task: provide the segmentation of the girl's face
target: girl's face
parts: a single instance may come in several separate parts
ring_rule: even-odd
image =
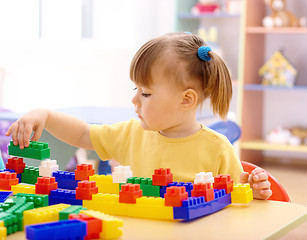
[[[136,85],[136,93],[131,102],[135,105],[135,110],[139,117],[141,122],[141,126],[146,130],[150,130],[159,131],[161,134],[166,135],[176,130],[182,123],[184,121],[181,109],[181,104],[183,100],[183,91],[174,85],[173,79],[169,79],[169,75],[166,76],[163,70],[163,65],[164,67],[166,63],[162,59],[153,64],[151,71],[152,83],[150,87]]]

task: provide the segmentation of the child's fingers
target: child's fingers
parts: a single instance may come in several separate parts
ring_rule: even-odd
[[[259,174],[263,172],[265,172],[262,168],[258,167],[254,169],[251,173],[251,174],[255,175]]]
[[[260,181],[264,181],[268,180],[268,174],[266,172],[263,172],[259,173],[253,176],[253,180],[256,182]]]
[[[262,189],[264,190],[260,190],[260,193],[264,198],[265,199],[269,198],[272,194],[272,193],[271,189]]]
[[[19,125],[17,133],[18,135],[18,140],[20,149],[23,149],[24,147],[24,124],[20,122]]]
[[[32,128],[28,125],[26,126],[24,126],[23,134],[24,146],[27,147],[29,146],[29,142],[32,132]]]
[[[268,181],[261,181],[263,182],[258,182],[253,184],[253,189],[260,189],[258,190],[262,189],[264,190],[266,189],[270,189],[271,183]]]
[[[32,137],[31,140],[32,141],[36,141],[40,139],[40,137],[42,134],[44,128],[43,126],[39,126],[38,128],[37,126],[37,130],[36,128]]]
[[[242,172],[240,176],[240,183],[248,183],[249,173],[247,172]]]
[[[18,122],[14,122],[10,127],[11,131],[11,133],[14,145],[17,145],[18,143],[18,132],[19,124]]]

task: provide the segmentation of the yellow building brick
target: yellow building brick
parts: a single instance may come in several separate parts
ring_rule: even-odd
[[[44,207],[24,211],[23,216],[24,214],[23,222],[23,226],[29,225],[31,224],[35,224],[48,222],[57,221],[59,220],[59,212],[66,208],[70,206],[69,204],[55,204],[57,205],[52,205]]]
[[[7,229],[4,225],[4,221],[0,220],[0,240],[5,240],[7,235]]]
[[[36,194],[35,193],[35,185],[25,184],[21,183],[16,185],[15,185],[11,187],[11,191],[12,190],[14,195],[20,193]]]
[[[250,189],[250,184],[246,183],[247,184],[234,184],[233,186],[233,190],[231,193],[231,197],[232,203],[248,203],[253,200],[253,193],[251,187]]]
[[[119,194],[119,183],[113,183],[113,179],[111,175],[99,175],[95,174],[95,175],[89,177],[89,181],[95,181],[98,188],[98,192],[101,193]]]

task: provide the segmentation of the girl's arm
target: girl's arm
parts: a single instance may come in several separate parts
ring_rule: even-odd
[[[7,136],[12,135],[12,138],[15,145],[19,144],[20,148],[28,147],[30,139],[33,141],[37,141],[40,137],[44,128],[54,136],[62,141],[66,143],[77,147],[81,147],[87,149],[93,149],[90,138],[90,125],[79,119],[66,114],[61,113],[48,109],[40,108],[31,111],[27,113],[20,118],[11,125],[6,134]],[[34,136],[31,137],[32,131]]]

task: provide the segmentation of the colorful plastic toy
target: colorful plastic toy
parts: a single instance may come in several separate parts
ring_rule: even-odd
[[[19,145],[14,145],[13,141],[10,141],[10,146],[9,144],[8,149],[9,155],[17,156],[34,159],[41,160],[45,159],[50,158],[50,148],[48,147],[48,143],[37,142],[31,141],[33,142],[30,142],[29,146],[23,149],[20,149]]]
[[[75,172],[75,180],[89,180],[89,176],[95,175],[93,174],[95,173],[92,165],[90,164],[79,164],[81,165],[77,165],[77,169],[73,172]]]
[[[112,172],[113,182],[116,183],[126,183],[128,178],[129,178],[133,177],[132,172],[130,168],[130,166],[116,166],[118,167],[114,167],[114,171]]]
[[[35,193],[38,194],[45,194],[50,195],[50,191],[58,188],[58,183],[56,182],[54,177],[38,177],[37,182],[36,184],[35,182]]]
[[[166,186],[170,183],[173,182],[173,174],[172,174],[170,169],[169,168],[163,169],[165,168],[161,168],[159,169],[155,169],[154,171],[154,175],[152,175],[152,183],[153,185],[162,186]]]
[[[87,233],[87,223],[83,221],[75,220],[64,220],[56,222],[52,222],[45,224],[39,224],[28,226],[26,228],[26,236],[28,240],[41,240],[42,238],[46,240],[70,239],[84,239]]]

